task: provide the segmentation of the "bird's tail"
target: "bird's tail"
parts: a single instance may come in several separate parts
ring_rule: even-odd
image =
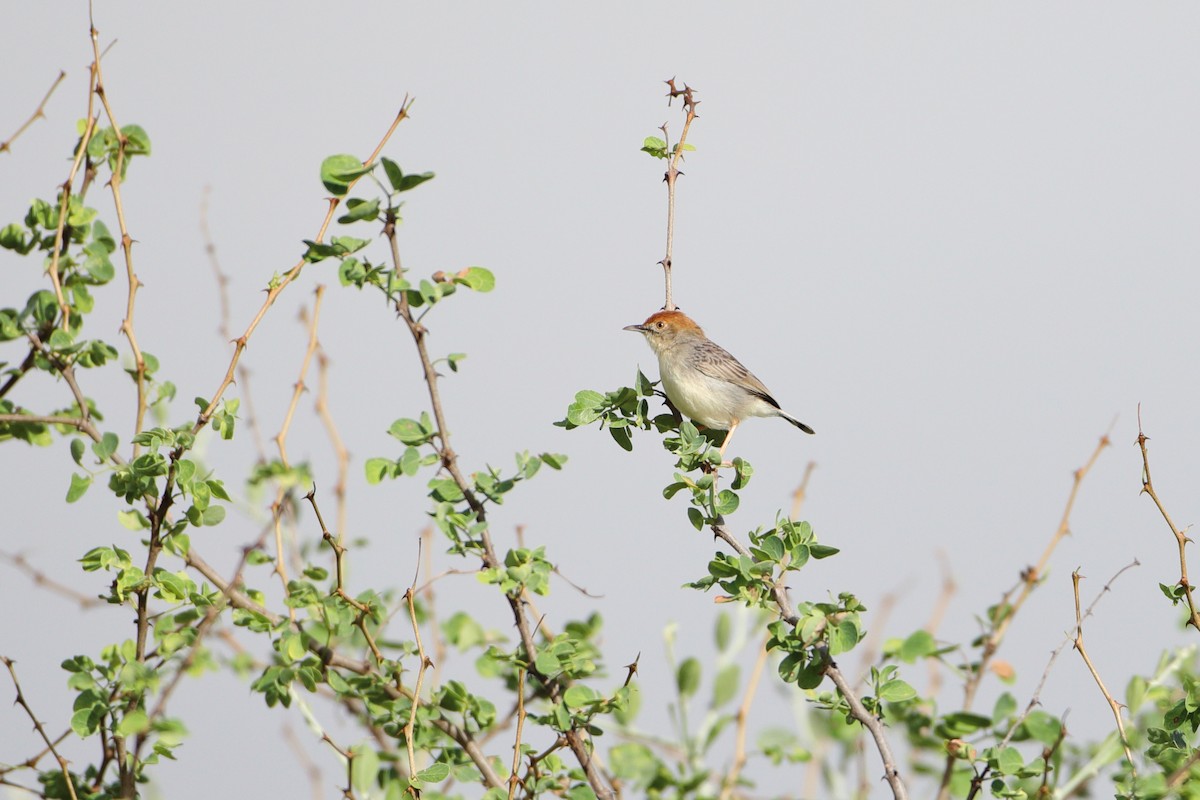
[[[783,418],[801,430],[809,434],[815,434],[815,431],[809,426],[787,413],[781,410],[777,413]]]

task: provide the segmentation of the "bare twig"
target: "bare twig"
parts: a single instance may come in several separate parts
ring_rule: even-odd
[[[1137,440],[1143,459],[1142,492],[1150,496],[1176,540],[1180,565],[1180,578],[1176,585],[1183,589],[1189,612],[1188,624],[1200,631],[1200,616],[1193,593],[1193,587],[1189,580],[1185,548],[1189,540],[1185,533],[1177,527],[1166,510],[1153,485],[1151,478],[1146,444],[1149,439],[1142,430],[1140,403],[1138,413],[1139,434]]]
[[[885,777],[896,800],[905,800],[907,796],[906,788],[900,777],[896,762],[885,735],[882,722],[865,708],[843,675],[829,656],[827,651],[823,651],[825,661],[824,672],[836,686],[850,708],[851,715],[868,729],[883,762]]]
[[[1058,545],[1070,532],[1070,516],[1080,488],[1084,479],[1102,452],[1111,443],[1107,433],[1102,436],[1087,462],[1074,473],[1072,486],[1059,525],[1036,565],[1025,569],[1022,573],[1017,596],[1009,604],[1007,596],[1001,601],[999,613],[1001,617],[985,640],[979,663],[968,679],[964,693],[964,710],[970,709],[988,663],[998,650],[1015,617],[1041,580],[1051,557]]]
[[[513,800],[519,780],[519,771],[522,749],[522,738],[524,721],[526,716],[524,706],[525,682],[526,671],[519,668],[518,673],[516,731],[513,749],[513,757],[508,792],[508,800]]]
[[[28,576],[34,584],[73,601],[83,610],[107,605],[106,601],[96,597],[83,594],[70,587],[56,581],[29,563],[24,554],[0,551],[0,561],[5,561]]]
[[[462,494],[476,520],[480,523],[477,543],[484,569],[499,567],[502,563],[496,553],[487,519],[486,509],[476,493],[473,484],[462,472],[451,444],[451,435],[441,399],[438,374],[428,351],[426,340],[428,331],[413,314],[406,293],[401,291],[395,304],[397,313],[406,325],[413,340],[422,369],[437,431],[438,451],[442,465]],[[603,800],[614,797],[614,791],[599,766],[586,732],[573,728],[562,734],[596,795]],[[536,660],[537,650],[532,631],[520,597],[505,596],[514,619],[528,664],[533,665]],[[396,234],[396,215],[390,211],[382,231],[391,249],[393,271],[399,278],[404,275]],[[557,678],[538,675],[551,702],[560,702],[564,688]]]
[[[989,663],[995,655],[1015,617],[1043,577],[1050,558],[1062,539],[1070,533],[1069,520],[1082,482],[1102,452],[1110,444],[1109,433],[1102,436],[1086,463],[1074,472],[1072,486],[1059,524],[1036,566],[1028,567],[1021,572],[1019,583],[1003,595],[997,606],[991,623],[993,627],[984,640],[978,663],[973,665],[965,682],[963,710],[970,710]],[[949,754],[946,759],[936,800],[949,800],[949,786],[955,764],[955,755]]]
[[[425,680],[425,671],[434,664],[425,653],[425,644],[421,644],[421,627],[416,620],[416,580],[421,574],[421,565],[420,552],[416,561],[416,570],[413,574],[413,581],[404,595],[404,599],[408,604],[408,619],[413,625],[413,637],[416,641],[416,654],[421,662],[416,672],[416,685],[413,689],[413,704],[408,707],[408,722],[404,723],[404,742],[408,747],[408,775],[416,775],[416,754],[413,749],[413,741],[416,728],[416,711],[421,703],[421,687]],[[420,539],[417,546],[420,547]]]
[[[66,77],[66,71],[61,71],[33,113],[8,139],[0,143],[0,152],[11,152],[11,144],[39,119],[45,119],[45,108],[51,96]]]
[[[1121,704],[1114,699],[1106,687],[1093,663],[1088,655],[1084,645],[1082,630],[1082,617],[1080,609],[1079,588],[1080,575],[1077,568],[1072,574],[1076,619],[1076,632],[1073,644],[1076,650],[1080,655],[1107,702],[1114,717],[1125,754],[1130,766],[1133,783],[1137,782],[1137,768],[1132,754],[1121,713]]]
[[[68,766],[69,762],[58,752],[55,744],[47,734],[42,724],[37,718],[23,694],[15,669],[14,662],[8,657],[0,656],[0,661],[5,665],[9,672],[17,694],[15,702],[22,707],[32,722],[35,729],[46,746],[56,759],[62,772],[67,789],[72,799],[77,800],[74,782]]]
[[[199,221],[205,252],[209,260],[217,287],[220,312],[220,317],[217,331],[223,341],[230,341],[234,339],[231,328],[228,290],[231,279],[222,269],[213,237],[208,224],[208,210],[211,187],[205,187],[200,208]],[[241,390],[240,394],[245,410],[246,422],[250,429],[257,453],[261,461],[265,462],[267,458],[262,433],[254,407],[250,390],[249,371],[239,363],[237,370],[237,382]]]
[[[349,467],[349,455],[328,405],[328,392],[329,358],[318,342],[317,358],[318,362],[318,390],[314,407],[325,428],[335,455],[337,470],[337,476],[333,491],[336,503],[336,532],[339,542],[344,542],[347,514],[347,486]]]
[[[760,649],[745,690],[742,702],[739,707],[735,719],[736,731],[734,760],[723,780],[720,800],[730,800],[736,787],[738,778],[747,761],[746,744],[750,709],[763,673],[768,654],[765,640]]]
[[[1069,634],[1052,652],[1039,681],[1028,703],[1022,713],[1013,723],[996,749],[1000,751],[1007,747],[1022,725],[1041,702],[1041,693],[1056,661],[1068,644],[1074,643],[1075,637]],[[1135,558],[1131,563],[1123,567],[1113,575],[1089,605],[1081,617],[1085,620],[1092,616],[1096,607],[1100,601],[1112,588],[1117,579],[1128,570],[1141,565]],[[972,781],[972,796],[977,795],[990,772],[990,766],[985,765]],[[1065,719],[1064,715],[1059,738],[1053,748],[1047,748],[1042,752],[1048,766],[1050,759],[1061,744],[1066,734]],[[1042,780],[1045,784],[1046,775]],[[1077,617],[1077,631],[1079,622]]]
[[[292,468],[287,452],[286,441],[301,397],[307,388],[305,380],[318,344],[317,334],[319,323],[321,306],[325,289],[324,285],[318,285],[315,290],[313,312],[308,322],[308,341],[297,380],[294,384],[292,396],[279,431],[273,439],[278,449],[281,465],[288,470]],[[286,566],[286,554],[284,549],[282,531],[282,518],[292,487],[291,481],[280,481],[276,489],[276,494],[271,506],[273,520],[276,555],[274,571],[279,577],[282,584],[285,597],[289,594],[289,578]],[[289,613],[294,619],[295,609],[289,606]]]
[[[666,244],[666,254],[660,263],[664,269],[665,291],[665,302],[663,308],[668,311],[677,308],[673,302],[671,277],[675,215],[676,181],[680,173],[678,167],[683,155],[690,126],[697,116],[696,111],[699,101],[694,99],[695,90],[685,84],[683,89],[676,89],[674,77],[666,82],[669,88],[668,98],[682,97],[685,119],[680,139],[673,147],[670,145],[667,125],[665,121],[661,127],[667,147],[668,165],[664,178],[668,191],[668,206]]]
[[[822,651],[822,671],[833,681],[839,692],[846,700],[852,717],[865,726],[871,734],[883,763],[885,776],[896,800],[906,800],[907,792],[884,734],[882,723],[866,709],[849,683],[827,652]],[[799,618],[788,596],[786,587],[779,581],[774,581],[771,588],[772,598],[778,607],[782,619],[794,625],[798,622]],[[716,523],[711,526],[714,534],[732,547],[739,555],[750,556],[750,551],[734,536],[727,529],[722,518],[718,517]]]
[[[234,341],[235,349],[223,380],[193,425],[192,432],[197,433],[208,424],[229,385],[233,383],[239,362],[250,338],[280,294],[300,275],[307,262],[302,257],[291,269],[271,282],[264,300],[258,311],[241,335]],[[395,119],[370,156],[363,162],[364,166],[373,164],[401,122],[407,117],[412,101],[406,97]],[[322,241],[340,203],[340,198],[329,198],[325,217],[313,241],[318,242]],[[360,180],[361,176],[348,182],[346,193]]]
[[[816,462],[810,460],[806,465],[801,481],[794,491],[792,496],[791,519],[798,520],[801,508],[807,496],[807,488],[811,477],[816,467]]]
[[[304,748],[291,726],[284,724],[282,731],[282,737],[296,759],[302,766],[310,785],[313,800],[320,800],[323,796],[323,781],[320,768]]]

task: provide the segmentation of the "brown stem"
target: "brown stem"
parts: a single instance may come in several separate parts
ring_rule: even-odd
[[[666,123],[661,126],[668,149],[668,166],[664,178],[668,191],[668,205],[666,243],[666,252],[661,264],[664,270],[665,290],[665,302],[663,308],[668,311],[676,309],[673,299],[671,279],[675,216],[676,181],[680,173],[678,166],[682,159],[688,133],[691,125],[697,115],[695,110],[699,103],[694,98],[694,90],[685,84],[683,89],[676,89],[674,77],[666,82],[669,88],[668,96],[671,100],[682,95],[685,118],[683,129],[679,140],[672,149],[670,146]]]
[[[1138,410],[1139,432],[1137,440],[1143,459],[1142,492],[1150,496],[1176,540],[1180,567],[1180,578],[1176,585],[1183,588],[1189,611],[1188,624],[1200,631],[1200,611],[1198,611],[1191,584],[1188,575],[1185,547],[1189,540],[1185,533],[1176,526],[1154,488],[1151,478],[1146,444],[1149,440],[1142,430],[1140,404]]]
[[[66,71],[61,71],[33,113],[8,139],[0,143],[0,152],[11,152],[11,144],[39,119],[45,119],[44,111],[48,101],[58,87],[66,77]]]
[[[1114,717],[1125,754],[1131,769],[1132,782],[1136,785],[1137,777],[1137,768],[1133,758],[1121,713],[1121,706],[1112,696],[1106,687],[1093,663],[1088,655],[1084,645],[1082,630],[1082,617],[1080,607],[1079,589],[1080,575],[1077,568],[1072,574],[1073,589],[1076,620],[1076,632],[1073,642],[1074,647],[1080,655],[1108,704]]]
[[[250,338],[282,291],[300,275],[307,262],[302,258],[286,273],[268,287],[267,295],[256,314],[241,335],[234,341],[235,349],[223,379],[204,410],[199,415],[192,429],[193,434],[198,433],[209,422],[226,390],[233,383],[240,360]],[[367,160],[363,162],[364,166],[374,162],[402,120],[406,118],[413,102],[406,97],[399,112],[390,127]],[[328,200],[328,209],[314,241],[322,242],[341,200],[335,197]],[[347,195],[362,176],[349,181],[346,190]]]
[[[735,718],[736,730],[734,760],[724,779],[719,800],[730,800],[736,787],[738,778],[747,761],[746,743],[750,710],[767,661],[768,651],[765,640],[761,647]]]
[[[457,455],[451,446],[451,436],[440,395],[438,374],[429,355],[426,343],[427,329],[414,317],[405,292],[401,291],[395,303],[397,313],[405,323],[414,342],[422,369],[435,421],[442,467],[449,473],[481,526],[478,543],[481,550],[482,565],[486,569],[500,566],[487,522],[486,509],[459,466]],[[614,797],[615,793],[597,765],[586,734],[578,730],[564,732],[566,741],[582,768],[593,791],[603,800]],[[528,664],[533,666],[537,652],[529,622],[525,614],[520,597],[505,595],[516,624]],[[389,243],[395,275],[402,277],[403,273],[396,234],[394,214],[389,214],[383,232]],[[552,703],[560,702],[563,690],[558,679],[539,676]]]
[[[36,730],[48,749],[54,756],[58,763],[63,775],[65,783],[72,800],[77,800],[73,779],[68,766],[69,762],[59,753],[54,742],[48,736],[42,724],[37,718],[24,696],[16,673],[13,661],[7,657],[0,655],[0,661],[5,665],[9,672],[17,694],[15,702],[22,707],[32,722]]]

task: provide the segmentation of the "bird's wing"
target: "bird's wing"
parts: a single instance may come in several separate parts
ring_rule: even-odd
[[[696,358],[696,367],[703,374],[712,378],[741,386],[778,409],[780,405],[771,395],[763,383],[732,355],[718,345],[709,342],[706,346],[699,348]]]

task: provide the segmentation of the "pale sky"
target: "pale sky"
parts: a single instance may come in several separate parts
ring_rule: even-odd
[[[1086,599],[1136,556],[1086,632],[1090,654],[1111,688],[1152,669],[1160,651],[1188,641],[1157,585],[1180,577],[1174,541],[1141,487],[1136,411],[1141,402],[1157,488],[1180,526],[1193,522],[1200,463],[1196,329],[1200,199],[1200,8],[1190,3],[615,4],[210,3],[185,5],[106,2],[96,8],[110,98],[120,121],[145,127],[155,154],[132,167],[124,196],[140,279],[138,337],[180,389],[172,425],[194,416],[190,398],[216,390],[231,352],[218,334],[217,292],[200,231],[200,207],[209,188],[208,225],[230,283],[231,327],[245,328],[271,275],[292,266],[326,209],[317,167],[331,153],[369,154],[408,93],[417,104],[384,152],[408,170],[439,176],[408,196],[400,248],[414,274],[481,264],[497,274],[494,294],[458,296],[430,317],[433,349],[470,356],[442,385],[457,449],[467,469],[510,464],[515,450],[568,453],[566,471],[538,475],[491,517],[501,548],[519,524],[572,581],[603,597],[592,601],[560,581],[541,605],[551,626],[594,610],[604,615],[610,682],[640,651],[644,727],[665,730],[664,625],[680,621],[679,655],[710,653],[713,598],[679,587],[701,576],[715,545],[687,524],[684,499],[662,500],[673,462],[648,433],[626,454],[601,431],[553,428],[578,389],[611,390],[657,368],[643,341],[620,329],[660,308],[666,202],[661,163],[638,151],[643,138],[681,117],[665,105],[663,80],[677,75],[703,100],[678,194],[675,301],[761,378],[785,408],[817,429],[809,438],[776,418],[746,422],[730,450],[757,468],[732,527],[742,535],[785,509],[808,461],[817,463],[802,516],[842,555],[813,565],[791,582],[798,599],[854,590],[874,612],[889,593],[899,600],[886,621],[868,613],[866,628],[901,637],[926,624],[941,587],[940,553],[960,586],[938,635],[966,643],[980,615],[1038,558],[1058,524],[1073,475],[1111,425],[1112,443],[1082,487],[1067,538],[1000,654],[1019,670],[1013,692],[1023,706],[1073,617],[1070,570],[1081,568]],[[265,435],[277,433],[306,344],[296,313],[318,283],[328,285],[320,337],[332,360],[330,404],[352,453],[349,534],[372,541],[350,565],[358,586],[409,583],[424,511],[423,481],[365,486],[363,461],[400,453],[384,433],[393,419],[420,413],[425,392],[407,333],[374,295],[338,288],[333,266],[317,265],[286,293],[252,341],[244,361]],[[0,34],[1,137],[25,120],[61,68],[69,73],[41,120],[0,159],[0,225],[22,218],[32,197],[49,197],[66,176],[91,58],[85,3],[30,3]],[[163,797],[307,796],[309,784],[280,737],[284,725],[311,739],[299,717],[270,710],[242,684],[222,675],[194,682],[176,700],[193,733],[178,762],[153,770]],[[0,486],[6,486],[0,545],[94,595],[108,578],[80,572],[73,561],[95,544],[135,545],[101,486],[73,507],[62,504],[73,465],[64,442],[42,451],[7,442],[0,452]],[[131,634],[128,612],[77,610],[0,563],[0,652],[14,658],[41,719],[60,730],[71,716],[61,660]],[[1047,712],[1070,710],[1073,734],[1092,741],[1108,733],[1112,720],[1078,657],[1064,653],[1043,695]],[[266,500],[192,539],[223,569],[256,534]],[[293,459],[312,459],[319,486],[333,487],[333,460],[308,398],[288,442]],[[463,606],[508,633],[503,607],[468,576],[438,584],[443,614]],[[111,369],[84,388],[112,410],[113,429],[127,432],[132,395],[126,376]],[[43,280],[35,261],[0,253],[5,306],[19,306]],[[18,760],[39,749],[18,709],[0,702],[0,761]],[[238,488],[255,452],[245,427],[231,446],[209,442],[205,456]],[[98,304],[90,334],[116,341],[125,293],[118,280]],[[66,405],[65,387],[32,380],[20,402]],[[309,745],[330,786],[338,778],[329,750]],[[764,790],[789,791],[800,768],[764,779]],[[764,691],[755,713],[786,725]],[[989,709],[1000,685],[989,681],[977,708]],[[946,689],[943,710],[959,704],[958,689]],[[905,673],[923,689],[923,665]]]

